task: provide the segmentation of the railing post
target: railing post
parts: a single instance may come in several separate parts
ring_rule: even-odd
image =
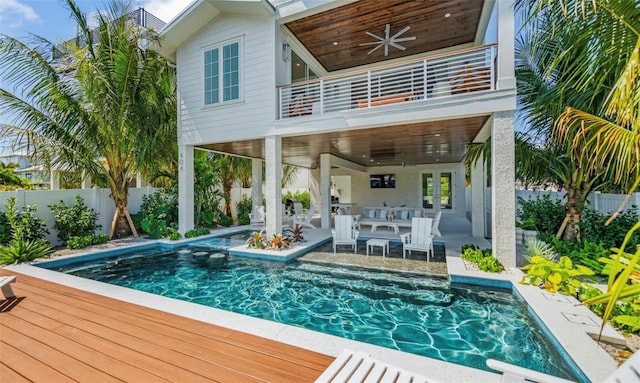
[[[320,80],[319,84],[320,100],[320,114],[323,114],[324,110],[324,80]]]
[[[278,96],[279,100],[278,111],[278,120],[280,120],[283,118],[282,111],[283,106],[282,93],[282,88],[278,88]]]
[[[428,96],[428,79],[427,81],[428,76],[428,72],[427,67],[428,60],[424,59],[426,60],[423,60],[423,100],[426,100]]]
[[[495,90],[495,75],[496,67],[495,63],[496,53],[496,47],[491,47],[490,50],[491,69],[490,72],[490,88],[491,90]]]

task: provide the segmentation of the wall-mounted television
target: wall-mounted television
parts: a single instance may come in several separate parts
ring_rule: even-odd
[[[379,174],[375,175],[370,175],[370,188],[395,188],[395,174]]]

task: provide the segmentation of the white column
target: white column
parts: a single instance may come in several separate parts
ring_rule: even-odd
[[[514,63],[514,52],[515,48],[514,39],[515,32],[514,23],[514,0],[497,0],[497,6],[498,20],[497,25],[498,45],[497,68],[497,89],[507,89],[516,87]]]
[[[484,237],[485,231],[485,220],[486,214],[484,192],[484,180],[485,176],[484,167],[484,160],[481,158],[471,166],[471,207],[472,235],[474,237]]]
[[[271,237],[282,232],[282,141],[280,136],[269,136],[265,138],[265,162],[266,172],[265,189],[266,211],[266,220],[265,224],[267,237]]]
[[[179,145],[179,169],[178,178],[179,222],[179,230],[182,234],[194,228],[194,147],[190,145]]]
[[[251,193],[252,207],[256,208],[262,205],[262,201],[263,197],[262,192],[262,185],[263,181],[262,170],[262,159],[252,159],[252,168]]]
[[[515,240],[515,176],[514,111],[494,113],[492,119],[492,148],[491,152],[492,158],[492,217],[492,247],[493,253],[505,267],[515,267],[516,263]]]
[[[148,186],[149,185],[145,177],[144,177],[140,174],[138,174],[136,178],[136,188],[143,188]]]
[[[84,171],[82,172],[81,189],[90,189],[92,186],[92,181],[90,176]]]
[[[60,171],[51,169],[50,174],[50,190],[60,190]]]
[[[329,230],[331,227],[331,181],[330,177],[331,169],[331,155],[328,153],[322,153],[320,156],[320,204],[321,224],[321,228]]]

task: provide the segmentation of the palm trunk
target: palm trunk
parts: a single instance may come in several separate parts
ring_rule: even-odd
[[[117,177],[116,185],[111,188],[111,195],[114,200],[115,206],[116,207],[111,227],[110,236],[111,239],[116,238],[123,238],[132,235],[137,238],[138,236],[137,232],[127,208],[128,202],[128,182],[124,181],[126,177]]]

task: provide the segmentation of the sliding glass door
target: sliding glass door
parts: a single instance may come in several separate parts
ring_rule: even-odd
[[[428,213],[434,213],[441,210],[454,210],[454,200],[453,196],[454,184],[453,185],[454,178],[452,172],[443,172],[435,171],[422,174],[422,206],[426,211]]]

